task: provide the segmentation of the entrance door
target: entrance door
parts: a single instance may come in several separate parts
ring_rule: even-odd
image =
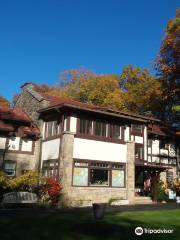
[[[157,193],[157,186],[160,172],[156,169],[152,168],[147,168],[143,166],[136,166],[135,169],[135,195],[138,196],[150,196],[154,199],[156,199]]]

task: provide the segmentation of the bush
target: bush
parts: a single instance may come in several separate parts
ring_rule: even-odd
[[[5,173],[2,171],[0,171],[0,202],[2,200],[3,194],[9,192],[10,191],[9,186],[9,180]]]
[[[29,171],[22,175],[15,178],[9,179],[8,184],[9,189],[12,191],[22,191],[33,192],[37,192],[39,187],[39,184],[45,180],[42,179],[44,178],[40,176],[39,173],[38,173],[34,171]]]
[[[157,188],[157,200],[158,202],[167,201],[168,199],[168,194],[167,196],[165,187],[164,182],[160,180],[158,183]]]
[[[173,183],[174,189],[176,191],[176,195],[179,196],[180,196],[180,179],[175,179]]]
[[[57,206],[59,202],[60,197],[62,188],[61,184],[57,181],[56,177],[49,177],[51,178],[46,178],[46,182],[45,183],[42,187],[39,192],[40,193],[40,197],[39,199],[41,204],[43,204],[47,203],[52,206]]]
[[[37,194],[39,201],[40,204],[48,204],[52,206],[57,206],[60,196],[62,188],[62,187],[55,177],[49,177],[51,178],[43,177],[37,172],[33,171],[29,171],[22,175],[15,178],[8,178],[4,172],[0,172],[0,200],[1,200],[4,193],[15,191],[22,191],[33,192]]]

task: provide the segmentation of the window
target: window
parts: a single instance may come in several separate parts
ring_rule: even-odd
[[[82,134],[90,134],[91,136],[92,132],[92,121],[87,119],[80,119],[79,133],[80,132]]]
[[[107,163],[91,162],[90,167],[90,180],[89,184],[92,186],[108,186],[109,184],[109,164]]]
[[[105,162],[93,161],[87,160],[89,161],[81,161],[76,160],[74,161],[73,176],[73,185],[76,186],[92,186],[113,187],[125,187],[125,164],[113,163]]]
[[[143,126],[138,124],[133,124],[132,123],[131,128],[132,133],[136,135],[137,134],[138,135],[142,135],[143,131]]]
[[[95,127],[94,132],[96,136],[105,137],[106,137],[106,123],[105,122],[97,121],[99,120],[95,121]]]
[[[5,173],[9,176],[15,176],[16,174],[16,162],[12,161],[10,161],[6,160],[4,163],[4,169]]]
[[[56,121],[50,121],[48,122],[44,122],[44,139],[54,136],[55,136],[59,134],[60,134],[61,130],[61,126],[60,122]]]
[[[121,133],[121,126],[117,124],[110,124],[109,135],[110,138],[119,139],[121,139],[122,138]]]
[[[143,158],[143,146],[139,145],[136,144],[135,147],[135,158],[138,159],[142,160]]]
[[[58,161],[56,160],[45,160],[44,162],[43,160],[42,172],[45,177],[56,176],[58,175]]]
[[[117,122],[109,122],[105,120],[97,119],[79,118],[78,121],[77,134],[91,136],[90,138],[93,139],[91,138],[102,140],[102,137],[106,142],[105,138],[109,140],[111,142],[117,142],[117,140],[121,140],[118,142],[122,142],[122,141],[124,137],[124,128]]]
[[[125,165],[121,164],[112,164],[112,187],[124,187],[125,185]]]

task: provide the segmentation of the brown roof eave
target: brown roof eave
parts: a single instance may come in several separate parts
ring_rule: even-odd
[[[111,113],[95,109],[91,109],[83,107],[76,106],[69,104],[64,103],[59,105],[59,104],[45,108],[38,111],[40,113],[46,112],[50,110],[60,108],[67,107],[75,110],[88,111],[94,113],[102,114],[103,115],[115,117],[127,119],[140,122],[147,123],[147,120],[142,119],[138,117],[133,117],[121,114]]]

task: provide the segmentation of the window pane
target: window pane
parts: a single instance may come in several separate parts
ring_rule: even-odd
[[[121,139],[121,129],[120,125],[115,124],[111,124],[110,127],[110,138]]]
[[[59,134],[59,132],[60,124],[56,121],[54,121],[53,124],[53,135],[55,135]]]
[[[98,169],[90,169],[90,185],[92,185],[97,186],[95,185],[102,186],[108,186],[109,184],[109,172],[108,170]]]
[[[124,169],[126,167],[122,164],[112,164],[112,168],[115,169]]]
[[[88,165],[88,163],[86,162],[75,162],[75,166],[87,167]]]
[[[88,184],[88,168],[82,168],[74,167],[73,178],[73,185],[82,186],[87,186]]]
[[[125,178],[124,174],[124,170],[112,170],[112,186],[115,187],[124,187],[124,179],[125,181],[124,176]]]
[[[91,162],[91,166],[101,168],[109,168],[109,164],[108,163],[104,163],[103,161],[103,163],[97,162]]]
[[[95,135],[98,136],[106,137],[106,123],[104,122],[96,121],[95,124]]]
[[[15,174],[16,167],[16,163],[14,162],[5,162],[4,168],[4,172],[5,171],[7,175],[12,176],[16,175]]]
[[[92,121],[87,119],[80,119],[80,130],[79,128],[80,133],[87,134],[91,134],[92,132]]]

